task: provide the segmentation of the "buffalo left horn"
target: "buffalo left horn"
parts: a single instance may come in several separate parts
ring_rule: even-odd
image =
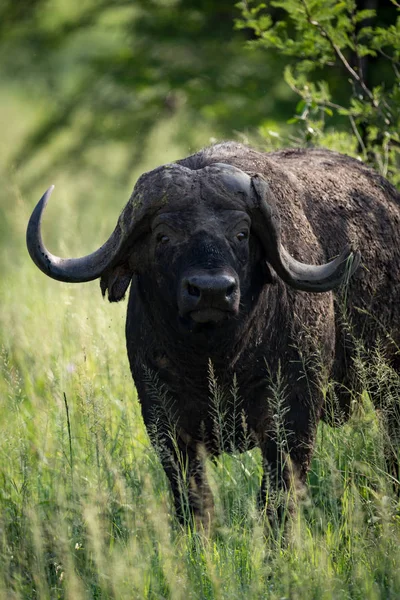
[[[348,281],[359,265],[361,257],[359,251],[353,252],[350,247],[344,248],[340,255],[330,262],[320,265],[315,265],[299,262],[290,255],[281,243],[280,219],[275,200],[268,184],[261,176],[256,175],[252,177],[252,186],[257,198],[256,204],[253,208],[253,224],[266,251],[268,261],[282,280],[290,286],[296,289],[311,292],[322,292],[329,291]]]

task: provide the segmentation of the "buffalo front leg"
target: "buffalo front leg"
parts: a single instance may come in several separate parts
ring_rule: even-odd
[[[268,433],[260,444],[263,462],[263,474],[262,483],[259,495],[259,507],[267,516],[272,530],[275,534],[284,525],[288,516],[293,513],[298,499],[304,492],[308,470],[310,465],[315,439],[318,418],[313,407],[309,403],[296,401],[288,403],[289,408],[285,410],[280,423],[275,419],[274,427]]]
[[[209,531],[213,519],[214,505],[212,493],[206,478],[205,457],[199,448],[194,449],[184,444],[178,441],[174,444],[165,442],[159,451],[160,459],[171,486],[177,518],[183,524],[195,524],[197,529]]]

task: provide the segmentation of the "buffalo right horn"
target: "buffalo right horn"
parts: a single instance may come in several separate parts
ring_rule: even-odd
[[[49,252],[43,244],[41,232],[41,222],[43,212],[54,188],[52,185],[44,194],[35,208],[28,223],[26,238],[28,251],[33,261],[45,274],[54,279],[65,282],[86,282],[99,278],[112,262],[118,253],[124,240],[119,222],[108,240],[96,251],[83,257],[66,259],[55,256]]]
[[[139,179],[129,200],[119,217],[116,227],[107,241],[95,252],[80,258],[62,258],[52,255],[43,244],[41,232],[41,223],[43,212],[54,188],[52,185],[44,194],[35,208],[28,223],[26,238],[29,254],[36,265],[48,276],[59,281],[75,283],[89,281],[102,277],[102,294],[112,283],[114,276],[124,279],[122,287],[126,289],[132,275],[139,266],[133,249],[138,238],[150,230],[150,222],[152,217],[161,207],[165,207],[169,200],[165,190],[170,180],[175,181],[178,187],[191,171],[177,164],[173,163],[153,171],[158,185],[154,185],[154,193],[147,186],[148,174],[144,175]],[[116,295],[120,297],[121,291]]]

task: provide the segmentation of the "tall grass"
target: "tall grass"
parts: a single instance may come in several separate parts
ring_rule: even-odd
[[[259,452],[225,455],[206,465],[216,501],[216,529],[207,537],[192,528],[182,529],[175,520],[168,484],[158,459],[151,446],[141,418],[140,407],[129,372],[124,339],[124,304],[110,306],[102,300],[97,282],[72,287],[49,280],[32,265],[24,246],[24,227],[34,200],[19,191],[18,181],[0,193],[0,203],[8,225],[2,232],[0,298],[0,595],[4,599],[179,599],[383,599],[400,597],[400,510],[384,466],[384,437],[366,387],[352,420],[339,430],[320,425],[306,496],[302,499],[285,543],[266,537],[265,523],[255,507],[262,473]],[[48,236],[56,252],[64,238],[78,255],[81,235],[87,251],[94,248],[100,219],[84,217],[84,228],[67,205]],[[386,371],[382,368],[365,368],[364,379],[391,395],[399,394],[399,382]],[[225,436],[221,398],[211,372],[210,390],[217,435]],[[69,182],[62,194],[75,200],[78,182]],[[124,199],[112,208],[113,218],[104,227],[112,227]],[[114,194],[112,184],[101,192],[103,199]],[[232,381],[232,402],[240,403]],[[83,199],[72,202],[77,210],[83,207]]]

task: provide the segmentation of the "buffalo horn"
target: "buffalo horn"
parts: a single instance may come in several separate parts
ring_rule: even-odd
[[[253,225],[257,232],[266,251],[268,261],[282,280],[290,286],[296,289],[311,292],[322,292],[329,291],[348,281],[360,263],[360,253],[352,251],[351,247],[346,247],[333,261],[320,265],[313,265],[299,262],[290,255],[281,243],[280,220],[274,197],[266,181],[260,176],[256,175],[252,179],[252,184],[257,196],[258,201],[254,209]]]
[[[92,253],[83,257],[66,259],[55,256],[48,251],[43,243],[41,233],[41,225],[42,215],[47,203],[55,186],[51,186],[42,197],[36,206],[32,214],[28,224],[26,239],[29,253],[34,262],[45,274],[54,279],[65,282],[86,282],[99,278],[104,271],[111,263],[119,251],[123,241],[123,237],[119,223],[109,238],[99,249]]]

